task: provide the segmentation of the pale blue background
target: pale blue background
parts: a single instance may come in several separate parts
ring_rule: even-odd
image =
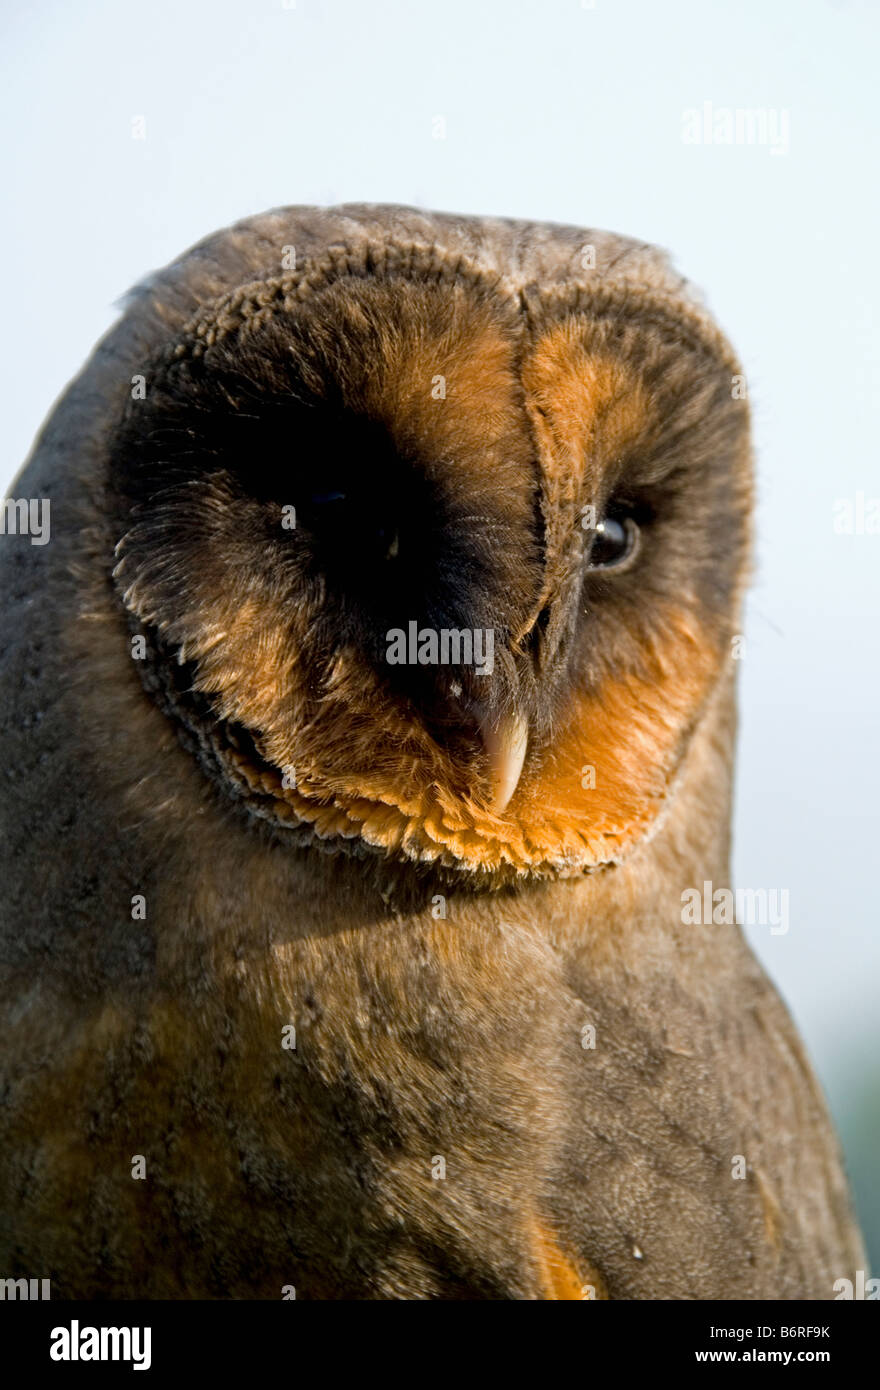
[[[836,536],[831,525],[835,498],[880,495],[877,461],[878,361],[878,8],[874,0],[663,0],[442,0],[296,0],[179,0],[51,3],[5,0],[2,17],[2,180],[6,195],[1,387],[6,450],[0,483],[12,478],[51,402],[114,316],[113,303],[133,282],[211,230],[272,205],[364,199],[607,227],[661,243],[700,285],[743,356],[755,408],[760,487],[758,570],[748,613],[736,838],[736,878],[744,886],[790,888],[792,924],[787,937],[756,928],[752,938],[800,1022],[842,1129],[876,1263],[880,1263],[880,1208],[875,1179],[880,1140],[878,868],[878,536]],[[781,158],[760,147],[694,147],[681,143],[682,111],[703,104],[788,109],[791,150]],[[146,141],[131,139],[132,117],[146,117]],[[447,139],[431,138],[436,115],[446,117]]]

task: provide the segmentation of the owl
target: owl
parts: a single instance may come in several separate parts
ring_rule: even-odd
[[[50,416],[14,489],[2,550],[2,1108],[0,1112],[0,1275],[51,1278],[53,1297],[389,1299],[824,1299],[864,1261],[835,1136],[796,1031],[733,918],[713,906],[732,892],[728,866],[740,609],[749,567],[752,490],[748,408],[737,359],[697,295],[652,246],[602,231],[369,205],[274,210],[210,237],[143,284]],[[50,524],[45,537],[27,529],[36,506]]]

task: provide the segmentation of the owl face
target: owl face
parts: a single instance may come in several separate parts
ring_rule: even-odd
[[[176,340],[143,367],[147,396],[131,403],[114,436],[110,464],[116,587],[133,628],[147,639],[144,681],[224,796],[293,837],[441,866],[477,877],[559,876],[618,861],[654,823],[728,659],[746,560],[750,478],[747,416],[730,387],[737,366],[720,336],[683,299],[584,276],[550,286],[524,285],[437,246],[416,248],[387,239],[379,246],[312,259],[304,272],[256,281],[202,307]]]

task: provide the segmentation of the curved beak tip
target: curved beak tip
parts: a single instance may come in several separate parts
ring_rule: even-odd
[[[480,730],[483,744],[487,754],[492,788],[491,809],[497,814],[502,814],[509,804],[519,783],[528,744],[528,722],[520,715],[507,715],[495,720],[480,720]]]

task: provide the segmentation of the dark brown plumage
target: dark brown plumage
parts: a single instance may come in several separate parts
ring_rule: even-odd
[[[748,561],[751,477],[747,406],[731,392],[732,351],[660,252],[602,232],[355,206],[270,212],[209,239],[143,287],[49,419],[15,495],[52,497],[52,544],[3,538],[3,1034],[0,1273],[51,1276],[54,1296],[193,1297],[396,1297],[824,1298],[863,1261],[834,1137],[790,1019],[735,927],[683,925],[681,891],[706,880],[727,886],[736,632]],[[415,619],[420,629],[493,632],[494,667],[388,664],[387,635]]]

